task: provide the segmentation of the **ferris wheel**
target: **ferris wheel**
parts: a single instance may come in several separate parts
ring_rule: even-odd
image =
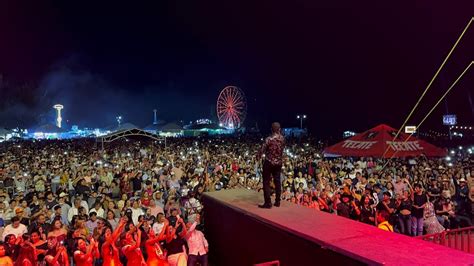
[[[229,129],[233,129],[240,128],[244,121],[246,117],[247,111],[247,104],[246,100],[245,95],[241,89],[235,86],[226,86],[220,93],[217,102],[217,113],[220,125],[221,126]]]

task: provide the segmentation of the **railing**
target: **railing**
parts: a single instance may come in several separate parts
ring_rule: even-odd
[[[262,263],[256,264],[253,265],[255,266],[280,266],[280,262],[278,261],[273,261],[269,262]]]
[[[450,230],[444,231],[440,233],[420,236],[417,238],[427,241],[445,246],[451,248],[470,253],[474,253],[474,226],[470,226],[472,227],[467,227],[459,229]]]

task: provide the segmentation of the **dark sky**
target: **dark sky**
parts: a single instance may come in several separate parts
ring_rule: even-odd
[[[70,123],[85,126],[107,126],[115,123],[114,117],[121,113],[127,121],[143,126],[152,122],[152,109],[157,108],[161,118],[168,121],[189,120],[210,116],[219,92],[225,85],[237,85],[246,93],[249,107],[247,125],[252,126],[258,121],[260,127],[267,127],[272,120],[281,121],[284,126],[297,126],[296,114],[308,114],[307,124],[316,135],[340,134],[345,128],[360,131],[382,122],[399,127],[463,29],[474,14],[474,1],[439,2],[427,1],[281,1],[130,1],[124,3],[97,1],[59,1],[3,1],[0,5],[0,71],[5,81],[0,92],[0,125],[30,127],[53,120],[52,104],[59,103],[65,104],[64,116]],[[417,124],[459,74],[474,58],[474,25],[472,25],[434,84],[410,123]],[[441,128],[441,114],[448,112],[457,114],[460,125],[473,125],[474,109],[469,97],[474,97],[474,69],[472,69],[426,122],[426,128]]]

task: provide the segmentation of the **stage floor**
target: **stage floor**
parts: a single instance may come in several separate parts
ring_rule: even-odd
[[[470,265],[474,263],[474,255],[466,253],[402,235],[381,230],[375,227],[323,212],[317,211],[292,204],[288,202],[283,202],[280,208],[262,209],[257,207],[263,200],[263,195],[251,190],[240,189],[206,193],[206,196],[223,204],[270,225],[292,233],[299,237],[304,238],[324,247],[367,264],[406,265]]]

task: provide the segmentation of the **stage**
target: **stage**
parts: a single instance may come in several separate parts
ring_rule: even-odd
[[[282,265],[313,265],[325,262],[335,265],[355,265],[359,264],[380,265],[469,265],[474,263],[474,255],[458,251],[417,239],[394,233],[387,232],[374,227],[334,215],[295,205],[288,202],[282,202],[282,207],[269,209],[261,209],[256,206],[262,201],[263,196],[254,191],[243,189],[205,193],[203,200],[205,211],[204,216],[206,235],[210,245],[210,260],[216,265],[250,265],[279,259]]]

